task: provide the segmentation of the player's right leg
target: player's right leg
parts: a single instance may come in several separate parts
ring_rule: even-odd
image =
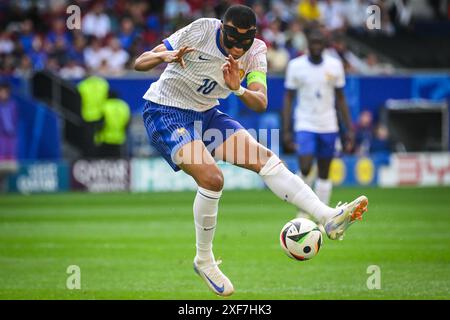
[[[259,174],[271,191],[281,199],[290,203],[310,214],[317,221],[324,226],[328,237],[332,239],[338,239],[342,238],[346,229],[357,220],[362,219],[362,214],[366,211],[368,202],[366,197],[362,196],[351,202],[335,208],[329,207],[321,202],[317,196],[307,184],[297,175],[289,171],[289,170],[275,154],[256,141],[246,130],[239,130],[225,141],[222,145],[215,149],[215,158],[228,162],[253,171]],[[243,154],[245,161],[239,161]],[[252,153],[257,156],[251,156]]]
[[[221,271],[217,266],[222,262],[215,260],[212,250],[213,242],[217,220],[218,205],[222,192],[224,180],[222,172],[218,167],[213,158],[201,140],[194,140],[180,148],[175,156],[175,160],[179,167],[186,173],[193,177],[197,184],[198,188],[193,207],[196,233],[196,256],[194,259],[194,270],[204,281],[211,290],[218,295],[225,296],[231,295],[234,291],[232,283]]]
[[[193,177],[198,184],[198,188],[193,207],[196,233],[196,256],[194,260],[194,268],[210,289],[218,295],[226,296],[232,294],[234,290],[230,281],[217,267],[219,262],[215,261],[212,251],[212,245],[217,219],[218,205],[223,186],[223,175],[209,152],[198,136],[196,136],[195,121],[201,121],[203,117],[202,113],[191,110],[182,109],[161,105],[148,101],[144,107],[143,113],[144,123],[152,146],[158,150],[174,171],[182,170]]]

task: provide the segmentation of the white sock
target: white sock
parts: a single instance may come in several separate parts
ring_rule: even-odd
[[[314,183],[314,177],[311,173],[309,176],[310,177],[303,175],[301,171],[300,171],[296,173],[298,174],[297,175],[310,187],[312,187]]]
[[[330,198],[333,186],[331,180],[327,179],[317,179],[316,181],[314,190],[318,197],[324,204],[329,205]]]
[[[297,175],[289,171],[286,167],[276,155],[273,155],[259,173],[268,187],[281,199],[294,205],[310,214],[321,223],[324,224],[331,217],[338,213],[336,209],[328,207],[327,205],[323,204],[317,196],[307,184]]]
[[[209,263],[214,262],[214,256],[212,250],[212,244],[214,236],[217,219],[218,203],[222,193],[221,191],[217,192],[198,187],[198,190],[194,202],[193,208],[196,233],[196,263]]]

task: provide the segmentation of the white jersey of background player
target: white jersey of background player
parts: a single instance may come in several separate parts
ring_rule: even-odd
[[[323,53],[324,49],[324,35],[318,30],[314,30],[308,36],[308,53],[291,61],[288,65],[286,74],[285,85],[287,93],[286,105],[283,113],[285,146],[295,141],[294,147],[298,155],[300,171],[305,180],[309,174],[314,160],[317,159],[318,175],[315,185],[315,192],[325,204],[329,203],[333,183],[329,180],[329,168],[335,152],[335,145],[339,130],[337,113],[338,109],[347,128],[345,146],[346,151],[351,151],[354,137],[350,116],[343,91],[345,84],[345,74],[343,65],[341,61],[329,55]],[[295,95],[298,103],[295,107],[293,125],[291,125],[291,109]],[[291,130],[295,133],[295,137],[291,137]]]
[[[294,131],[309,131],[321,133],[339,132],[335,103],[335,89],[345,87],[345,75],[343,66],[341,61],[329,55],[322,55],[323,62],[318,66],[310,62],[308,54],[294,59],[289,64],[286,75],[285,87],[297,91],[297,104],[294,110]]]
[[[231,91],[225,83],[221,67],[226,61],[225,59],[228,55],[220,45],[219,41],[221,21],[213,18],[201,18],[179,30],[166,39],[164,43],[168,49],[177,50],[187,45],[196,49],[183,57],[187,65],[184,69],[180,64],[169,64],[158,81],[153,83],[145,94],[144,99],[153,101],[159,104],[181,108],[187,108],[199,111],[205,111],[219,104],[218,100],[228,97]],[[245,76],[254,71],[267,72],[266,53],[267,49],[265,43],[259,39],[255,39],[253,44],[245,54],[238,59],[240,80],[243,81]]]

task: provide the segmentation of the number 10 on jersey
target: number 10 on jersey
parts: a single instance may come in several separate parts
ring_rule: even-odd
[[[216,81],[212,81],[209,79],[205,79],[204,78],[203,83],[197,90],[197,92],[202,92],[203,94],[207,94],[211,93],[214,88],[216,87],[217,83]]]

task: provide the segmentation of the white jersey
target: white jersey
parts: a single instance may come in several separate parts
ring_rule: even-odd
[[[218,99],[225,99],[232,92],[225,84],[221,67],[226,61],[227,54],[220,44],[220,20],[211,18],[201,18],[179,30],[163,41],[169,50],[177,50],[184,46],[189,46],[196,50],[185,55],[186,68],[183,69],[179,63],[169,63],[157,82],[152,83],[143,98],[159,104],[198,111],[205,111],[219,104]],[[241,82],[248,73],[255,71],[267,72],[266,47],[265,43],[259,39],[255,39],[250,49],[238,60],[239,64]]]
[[[297,103],[294,114],[294,131],[310,131],[320,133],[329,133],[338,131],[338,126],[335,105],[335,88],[343,88],[345,85],[345,75],[343,66],[340,60],[328,55],[323,55],[323,60],[321,64],[317,65],[310,62],[307,54],[290,61],[287,68],[285,83],[285,88],[293,90],[297,90]]]

